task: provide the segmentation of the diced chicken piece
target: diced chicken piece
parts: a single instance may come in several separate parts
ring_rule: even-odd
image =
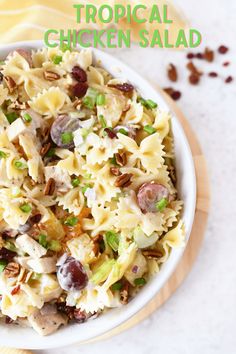
[[[26,256],[28,257],[21,256],[17,256],[19,257],[15,257],[14,260],[18,263],[24,268],[30,270],[30,267],[28,265],[28,261],[33,259],[31,258],[33,257]]]
[[[24,123],[21,118],[17,118],[7,129],[7,131],[8,139],[12,142],[18,141],[17,140],[20,134],[22,134],[26,132],[28,128],[27,127]]]
[[[54,257],[46,257],[44,258],[32,259],[28,260],[27,264],[34,272],[44,274],[56,272],[56,258]]]
[[[29,255],[34,258],[39,258],[43,256],[47,253],[47,250],[36,241],[32,238],[26,234],[23,234],[16,239],[16,243],[23,251]]]
[[[53,178],[54,179],[56,184],[56,188],[59,193],[64,193],[68,192],[68,190],[72,188],[71,184],[71,180],[68,172],[65,170],[57,166],[46,166],[45,169],[45,178],[47,182],[50,178]]]
[[[58,313],[54,314],[42,315],[40,311],[41,310],[35,310],[28,318],[28,320],[30,324],[37,333],[43,336],[45,336],[51,334],[57,330],[61,325],[66,325],[67,321],[66,317],[61,314]]]

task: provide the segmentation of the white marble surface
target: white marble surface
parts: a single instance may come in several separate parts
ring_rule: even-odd
[[[195,27],[200,29],[203,35],[203,44],[215,48],[222,43],[231,47],[228,56],[218,56],[216,61],[212,64],[206,64],[199,61],[199,66],[206,71],[217,70],[224,77],[230,74],[235,75],[235,82],[229,85],[225,85],[222,80],[203,78],[201,86],[194,87],[186,84],[186,71],[184,67],[186,63],[184,54],[165,51],[134,48],[114,52],[117,56],[130,65],[146,77],[162,86],[169,85],[165,73],[165,64],[171,61],[177,64],[180,69],[180,81],[176,85],[183,93],[183,97],[178,103],[188,118],[200,141],[208,162],[211,184],[212,199],[211,212],[208,228],[203,246],[196,263],[185,282],[165,305],[144,322],[112,339],[93,344],[89,344],[77,347],[38,352],[42,354],[71,354],[106,353],[119,354],[123,352],[134,354],[152,354],[156,353],[173,354],[232,354],[236,352],[236,338],[235,334],[236,316],[236,225],[235,221],[236,171],[235,159],[236,143],[236,118],[235,114],[236,88],[236,0],[175,0],[180,4]],[[228,58],[233,64],[227,68],[222,67],[221,63]]]

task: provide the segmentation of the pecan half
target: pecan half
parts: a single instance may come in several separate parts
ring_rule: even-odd
[[[199,76],[201,76],[203,73],[200,71],[198,69],[194,64],[192,61],[188,62],[187,67],[187,68],[190,72]]]
[[[189,77],[189,80],[190,84],[195,85],[197,85],[198,84],[200,80],[200,76],[199,75],[195,73],[191,73]]]
[[[9,262],[11,263],[8,263],[4,270],[4,275],[9,278],[16,277],[20,272],[20,266],[19,264],[14,262]]]
[[[209,62],[213,62],[214,58],[214,54],[213,50],[210,50],[207,46],[205,49],[204,55],[204,59]]]
[[[48,180],[44,189],[44,195],[53,195],[55,190],[56,184],[55,180],[53,178],[49,178],[49,180]]]
[[[5,76],[4,79],[5,82],[8,88],[10,93],[12,93],[16,87],[16,84],[14,80],[9,76]]]
[[[51,143],[49,142],[45,144],[44,144],[40,150],[40,154],[43,158],[45,156],[50,149],[51,147]]]
[[[110,170],[111,174],[113,174],[115,176],[120,176],[121,174],[121,173],[118,167],[111,167]]]
[[[129,285],[127,281],[123,286],[120,292],[120,300],[122,304],[126,304],[128,303],[129,295]]]
[[[161,251],[157,250],[146,250],[142,252],[143,255],[147,257],[154,258],[161,258],[163,255]]]
[[[131,179],[133,175],[134,174],[130,174],[127,173],[123,174],[117,177],[117,179],[115,181],[115,186],[118,187],[128,187],[132,182],[131,183]]]
[[[18,285],[14,288],[13,289],[11,292],[11,295],[16,295],[20,290],[20,285]]]
[[[125,153],[124,152],[122,153],[115,153],[116,163],[120,166],[125,166],[127,162],[127,158]]]
[[[170,63],[167,69],[167,72],[169,80],[173,82],[176,82],[178,78],[177,70],[176,69],[175,65],[171,64]]]
[[[49,81],[54,81],[60,79],[60,75],[54,72],[50,71],[44,71],[44,73],[43,74],[45,79]]]

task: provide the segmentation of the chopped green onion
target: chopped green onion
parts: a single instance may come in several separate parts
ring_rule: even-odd
[[[90,109],[93,109],[94,108],[94,104],[92,98],[88,96],[89,97],[84,97],[83,101],[83,105],[86,107]]]
[[[120,128],[118,132],[124,135],[128,136],[128,134],[127,130],[123,129],[125,128]]]
[[[138,102],[139,102],[145,107],[149,109],[153,109],[157,108],[158,105],[154,101],[150,99],[146,100],[141,97],[138,98]]]
[[[40,234],[39,236],[39,240],[38,240],[40,245],[46,248],[47,248],[47,243],[48,245],[47,240],[47,235],[43,234]]]
[[[3,158],[7,158],[8,154],[4,153],[6,152],[0,151],[0,159]]]
[[[28,168],[27,163],[19,160],[15,161],[14,164],[15,168],[20,169],[18,170],[23,170]]]
[[[114,291],[118,291],[122,289],[122,283],[121,282],[117,282],[115,283],[111,286],[111,290]]]
[[[107,123],[103,115],[99,115],[99,119],[101,123],[102,127],[102,128],[106,128],[107,127]]]
[[[134,280],[134,284],[137,286],[142,286],[146,284],[146,280],[143,278],[137,278]]]
[[[20,206],[20,210],[25,213],[30,213],[32,210],[32,208],[30,204],[26,203]]]
[[[82,101],[85,106],[90,109],[93,109],[95,105],[98,94],[98,93],[95,89],[91,88],[88,88],[87,93],[86,91],[86,96],[84,97]]]
[[[32,121],[32,116],[31,118],[30,114],[26,113],[23,115],[23,119],[26,120],[24,121],[28,123]]]
[[[4,247],[7,249],[11,251],[14,251],[14,253],[17,249],[14,243],[9,241],[7,241],[4,243]]]
[[[81,188],[83,195],[89,187],[90,189],[91,187],[91,185],[90,184],[86,184],[86,185],[82,187],[82,190]]]
[[[57,240],[53,240],[49,241],[47,248],[52,251],[57,252],[59,252],[60,251],[62,247],[60,242]]]
[[[64,222],[64,224],[71,227],[75,226],[78,222],[78,218],[76,217],[68,217]]]
[[[5,63],[5,61],[1,60],[0,63],[0,65],[4,65]]]
[[[2,273],[5,268],[7,264],[7,261],[2,259],[0,261],[0,273]]]
[[[19,117],[17,113],[16,112],[12,112],[10,113],[6,113],[5,115],[9,123],[11,124]]]
[[[144,125],[144,132],[145,130],[148,134],[152,134],[156,132],[156,129],[150,125],[146,125],[145,127]]]
[[[55,57],[54,55],[53,62],[56,66],[57,65],[61,63],[62,61],[62,56],[60,56],[56,55]]]
[[[63,144],[67,144],[72,142],[73,140],[73,133],[71,132],[65,132],[61,134],[61,140]]]
[[[156,209],[161,212],[162,211],[164,210],[168,203],[168,200],[166,198],[162,198],[161,200],[156,203]]]
[[[63,53],[67,51],[67,50],[71,51],[71,48],[69,44],[62,43],[60,47],[60,49]]]
[[[94,273],[91,278],[91,280],[94,284],[98,284],[105,281],[109,275],[112,269],[116,262],[114,259],[110,259],[101,264],[102,265],[98,267]]]
[[[104,105],[105,103],[105,95],[103,94],[98,94],[96,100],[97,105],[100,106]]]
[[[105,233],[105,237],[108,244],[116,253],[118,251],[119,243],[119,235],[113,231],[108,231]]]
[[[117,165],[117,163],[115,155],[110,159],[110,163],[114,165]]]
[[[145,101],[145,106],[148,108],[153,109],[157,108],[158,104],[157,106],[157,103],[150,99],[149,99]]]
[[[55,148],[50,148],[46,154],[45,156],[47,157],[51,157],[55,156]]]
[[[72,179],[71,183],[74,188],[78,187],[80,183],[80,179],[76,177],[77,178]]]

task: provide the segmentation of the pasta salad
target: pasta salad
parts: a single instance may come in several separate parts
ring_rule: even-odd
[[[126,305],[167,260],[172,248],[184,246],[184,227],[180,215],[183,202],[179,200],[176,188],[175,159],[170,114],[159,109],[158,104],[150,99],[142,97],[130,82],[112,77],[99,63],[94,61],[90,50],[72,51],[66,47],[61,49],[17,50],[10,52],[0,65],[0,316],[6,324],[13,323],[29,325],[41,335],[47,335],[70,322],[80,323],[97,316],[107,309]]]

